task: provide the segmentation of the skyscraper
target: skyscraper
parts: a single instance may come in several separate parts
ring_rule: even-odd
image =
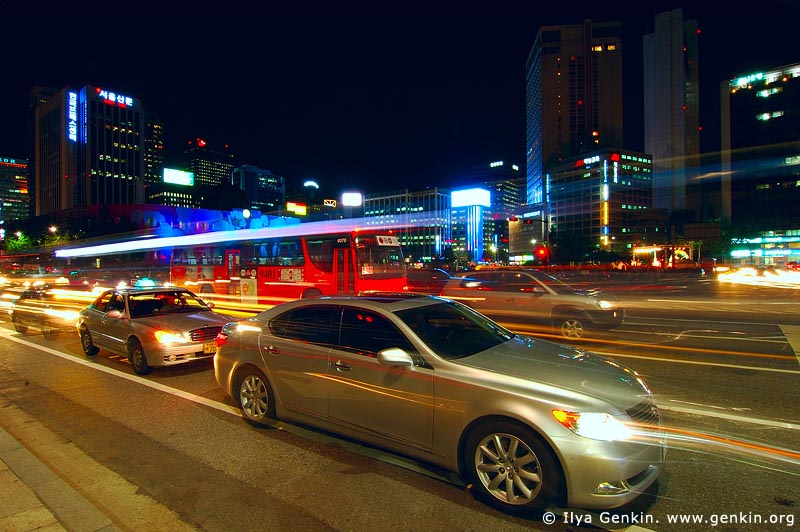
[[[798,208],[800,201],[800,63],[770,68],[721,82],[722,182],[722,214],[731,221],[738,235],[749,236],[760,233],[771,232],[768,236],[791,235],[797,236],[800,231]]]
[[[244,191],[249,201],[250,210],[258,210],[263,213],[277,212],[285,208],[286,196],[285,177],[279,176],[268,170],[251,165],[242,165],[232,169],[231,183]]]
[[[594,23],[586,19],[583,24],[540,27],[526,64],[526,133],[527,203],[534,205],[546,202],[545,176],[547,169],[584,153],[605,147],[621,147],[623,139],[622,92],[621,22]]]
[[[144,203],[144,143],[145,119],[141,101],[132,97],[96,86],[86,86],[77,90],[68,87],[60,90],[35,109],[35,216],[98,204],[123,204]]]
[[[694,179],[699,161],[699,99],[698,30],[696,20],[684,21],[681,8],[655,15],[655,32],[643,36],[644,103],[644,128],[645,152],[652,154],[653,170],[653,206],[671,211],[688,209],[695,212],[695,218],[699,221],[703,219],[700,202],[699,186]],[[694,183],[691,188],[687,197],[687,186]]]
[[[29,215],[28,168],[27,160],[4,157],[0,157],[0,229],[8,221],[28,219]]]
[[[234,157],[227,144],[221,149],[211,148],[203,138],[198,138],[188,142],[184,154],[184,169],[193,172],[196,184],[214,186],[231,183],[231,172],[235,164]]]

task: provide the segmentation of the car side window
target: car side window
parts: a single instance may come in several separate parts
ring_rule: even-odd
[[[525,274],[521,273],[508,272],[504,274],[505,280],[505,291],[517,293],[531,293],[543,290],[535,280]]]
[[[390,320],[379,314],[359,308],[345,307],[342,314],[341,329],[339,344],[341,349],[371,357],[375,357],[378,351],[393,347],[398,347],[410,352],[415,352],[414,348],[406,338]]]
[[[476,290],[499,291],[503,290],[503,285],[498,275],[489,275],[483,272],[476,272],[461,280],[460,286],[462,288]]]
[[[321,345],[333,345],[335,341],[335,331],[338,324],[339,307],[331,305],[321,305],[299,308],[290,310],[278,316],[270,321],[269,326],[271,332],[274,336]]]

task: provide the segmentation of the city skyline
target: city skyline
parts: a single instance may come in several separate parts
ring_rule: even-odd
[[[114,40],[98,31],[91,40],[65,50],[56,46],[66,27],[55,19],[34,22],[47,31],[28,33],[14,25],[2,36],[8,76],[0,94],[0,112],[5,117],[0,132],[0,155],[25,159],[28,92],[35,85],[80,87],[91,83],[141,99],[145,109],[159,115],[165,128],[167,165],[174,165],[182,156],[184,142],[200,136],[212,147],[229,144],[239,163],[265,167],[295,183],[312,178],[334,191],[351,188],[369,192],[407,187],[452,186],[465,178],[474,166],[500,160],[524,166],[524,63],[539,26],[581,23],[583,19],[623,22],[623,73],[625,80],[625,148],[643,151],[641,117],[642,37],[653,29],[654,14],[679,7],[671,3],[620,13],[594,8],[540,11],[520,10],[519,16],[458,17],[446,23],[432,17],[422,22],[377,23],[367,19],[341,20],[325,25],[318,21],[278,20],[257,32],[251,24],[224,20],[212,29],[207,23],[171,25],[169,20],[152,27],[147,39]],[[799,61],[800,55],[787,45],[793,14],[797,20],[800,9],[787,1],[772,1],[770,10],[743,17],[684,7],[684,19],[696,18],[701,32],[700,55],[702,150],[719,149],[719,124],[708,119],[719,115],[719,82],[732,76]],[[48,37],[32,42],[29,35]],[[163,32],[165,41],[153,37]]]

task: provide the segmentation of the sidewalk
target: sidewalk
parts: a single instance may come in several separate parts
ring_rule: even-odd
[[[0,502],[0,530],[7,532],[26,532],[30,531],[45,532],[120,532],[119,528],[107,517],[51,470],[0,426]]]
[[[199,532],[195,528],[183,521],[173,511],[141,492],[140,488],[94,460],[71,442],[63,439],[11,402],[0,396],[0,532],[125,532],[136,531],[159,532]]]

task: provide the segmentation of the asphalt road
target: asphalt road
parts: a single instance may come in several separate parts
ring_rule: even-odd
[[[82,354],[76,333],[62,333],[49,340],[32,330],[28,336],[17,333],[5,322],[0,329],[0,426],[24,439],[26,423],[37,423],[86,459],[50,460],[71,484],[108,509],[122,529],[141,530],[142,514],[172,516],[193,529],[207,531],[443,531],[623,529],[630,525],[664,532],[719,529],[749,531],[787,530],[790,518],[795,523],[800,505],[800,400],[797,395],[800,367],[792,337],[800,326],[800,314],[781,301],[791,301],[791,295],[739,293],[726,299],[712,293],[717,288],[689,282],[682,288],[616,291],[630,310],[621,329],[581,342],[585,347],[614,356],[643,374],[659,400],[670,438],[667,469],[657,484],[633,504],[607,514],[571,509],[554,509],[555,523],[547,524],[544,516],[512,517],[491,509],[473,499],[467,486],[439,470],[323,433],[279,422],[265,430],[247,425],[215,382],[209,360],[188,366],[158,370],[144,378],[134,375],[126,361],[103,352],[92,360]],[[117,481],[98,481],[93,473],[112,473]],[[702,523],[669,522],[694,519]]]

